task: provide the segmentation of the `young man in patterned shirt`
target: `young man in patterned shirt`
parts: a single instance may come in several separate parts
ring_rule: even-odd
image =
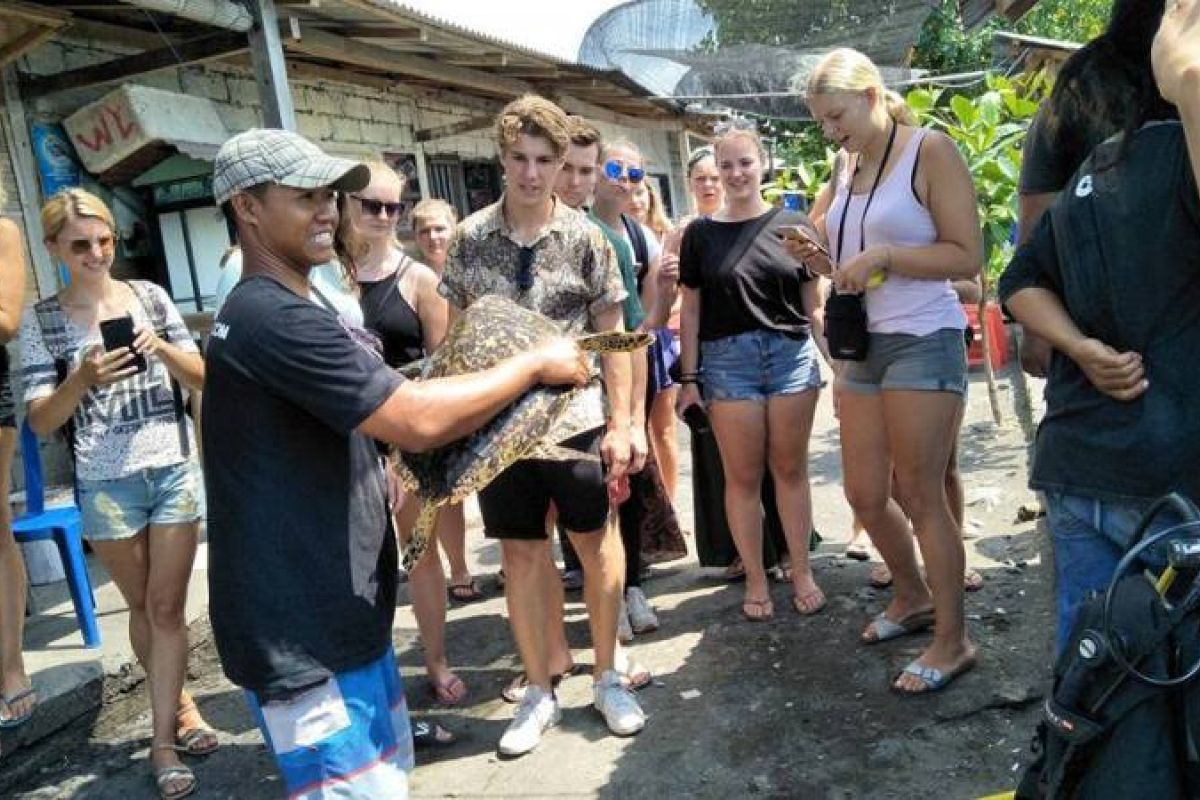
[[[630,467],[631,357],[625,352],[602,355],[603,389],[598,378],[579,394],[551,438],[581,452],[581,460],[564,462],[519,461],[478,494],[487,536],[501,540],[510,622],[529,683],[513,720],[498,744],[501,755],[517,756],[536,748],[544,731],[559,720],[559,709],[551,681],[545,622],[559,578],[550,555],[545,520],[552,502],[589,576],[584,589],[595,653],[594,702],[613,734],[630,736],[643,728],[644,714],[614,668],[618,614],[622,594],[623,554],[609,500],[609,487],[618,485]],[[555,198],[554,187],[570,142],[570,122],[563,111],[542,97],[526,96],[510,103],[497,117],[496,134],[507,191],[499,202],[470,216],[459,225],[446,262],[441,292],[460,310],[486,294],[501,294],[558,322],[566,334],[623,330],[621,303],[627,296],[615,258],[601,231],[588,218]],[[584,457],[599,454],[604,464]]]

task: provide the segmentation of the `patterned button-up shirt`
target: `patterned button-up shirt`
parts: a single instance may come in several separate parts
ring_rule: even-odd
[[[516,240],[503,211],[504,198],[461,221],[450,246],[439,291],[461,310],[486,294],[502,295],[559,323],[566,335],[595,332],[594,317],[622,302],[627,296],[613,250],[601,230],[584,215],[556,199],[552,219],[528,247],[532,252],[532,286],[523,292],[518,285],[524,246]],[[550,436],[557,443],[576,434],[599,427],[605,423],[603,396],[597,371],[590,385],[581,392]]]

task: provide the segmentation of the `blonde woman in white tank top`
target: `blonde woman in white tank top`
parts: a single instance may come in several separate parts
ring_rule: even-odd
[[[870,345],[866,361],[840,363],[836,377],[846,497],[894,575],[893,600],[861,634],[865,645],[925,630],[937,620],[933,643],[896,678],[893,689],[912,694],[936,691],[975,664],[975,651],[967,636],[963,607],[964,552],[960,524],[951,512],[944,481],[962,417],[966,378],[962,331],[965,322],[949,281],[975,278],[981,269],[982,240],[974,191],[967,166],[951,140],[939,132],[919,130],[901,97],[884,89],[878,69],[863,54],[844,49],[827,54],[813,72],[808,85],[808,105],[827,137],[842,148],[838,158],[842,171],[817,197],[812,218],[825,234],[832,260],[809,242],[794,242],[791,252],[815,270],[830,276],[839,292],[866,293]],[[926,566],[929,584],[922,578],[911,543],[914,531]],[[892,499],[893,472],[903,506]]]

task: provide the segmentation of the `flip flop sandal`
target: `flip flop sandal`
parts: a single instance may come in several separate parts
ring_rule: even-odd
[[[934,611],[930,609],[911,613],[899,621],[894,621],[887,618],[885,612],[879,613],[871,622],[860,638],[863,644],[872,645],[881,643],[925,631],[933,625],[935,620]],[[867,637],[867,631],[874,630],[874,637]]]
[[[975,592],[981,590],[985,584],[985,579],[977,570],[968,568],[965,573],[963,582],[964,590],[968,592]]]
[[[528,685],[528,677],[523,673],[512,680],[501,692],[502,699],[510,703],[519,704],[523,698]],[[553,675],[551,679],[551,689],[554,690],[558,688],[564,678],[572,676],[577,668],[573,665],[562,673]]]
[[[196,791],[198,785],[194,772],[189,768],[183,765],[177,765],[154,770],[153,777],[159,797],[163,800],[179,800],[192,794]],[[180,781],[185,781],[182,788],[171,791],[167,790],[168,785]]]
[[[955,679],[969,671],[975,666],[976,660],[973,655],[946,672],[935,668],[921,665],[915,660],[911,662],[902,670],[901,674],[908,674],[916,677],[924,683],[926,688],[917,690],[903,689],[893,683],[891,687],[893,691],[899,694],[912,696],[928,694],[942,690]]]
[[[869,561],[871,556],[870,550],[866,545],[860,544],[848,545],[844,551],[844,557],[851,560],[860,561]]]
[[[0,718],[0,729],[15,729],[27,723],[33,716],[38,706],[38,699],[35,689],[31,687],[11,695],[0,697],[6,710],[11,713],[12,706],[29,697],[33,698],[34,702],[28,711],[22,715]]]
[[[469,603],[479,601],[485,599],[485,595],[481,590],[478,583],[474,578],[466,583],[448,585],[447,589],[450,599],[463,603]]]
[[[744,600],[742,604],[742,614],[745,619],[752,622],[767,622],[773,619],[773,601],[769,600]],[[760,612],[756,615],[748,612],[747,608],[758,608]]]
[[[439,705],[450,707],[456,706],[464,700],[468,693],[466,685],[456,674],[449,679],[441,683],[430,680],[428,686],[429,692]]]
[[[185,730],[177,737],[174,749],[187,755],[199,757],[206,756],[216,751],[219,747],[219,742],[215,731],[207,727],[200,726]]]
[[[411,720],[411,729],[414,748],[419,749],[426,749],[438,747],[448,747],[458,742],[458,737],[454,733],[438,724],[423,720]]]
[[[886,564],[877,564],[871,571],[868,579],[868,583],[872,588],[881,589],[885,589],[891,586],[893,582],[893,577],[889,569]]]
[[[826,597],[820,589],[801,596],[794,596],[792,599],[793,606],[797,613],[803,616],[812,616],[818,614],[826,608],[828,602]]]

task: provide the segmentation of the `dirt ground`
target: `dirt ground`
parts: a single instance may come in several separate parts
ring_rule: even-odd
[[[967,610],[981,665],[940,696],[905,698],[888,691],[890,680],[927,640],[921,635],[866,648],[856,638],[866,621],[886,603],[886,592],[866,588],[868,565],[841,557],[849,520],[841,494],[835,423],[824,398],[813,439],[812,466],[817,525],[827,539],[816,556],[816,576],[831,600],[825,612],[808,620],[790,612],[786,585],[775,585],[776,618],[767,624],[746,624],[738,612],[741,587],[725,585],[690,560],[656,568],[646,587],[663,623],[658,632],[636,639],[633,656],[655,672],[656,682],[640,694],[650,719],[644,732],[631,740],[611,737],[590,705],[590,680],[582,673],[562,685],[563,721],[534,753],[515,761],[498,760],[494,747],[513,710],[499,699],[499,691],[518,669],[504,615],[503,598],[489,578],[487,601],[450,609],[448,629],[452,661],[472,692],[463,709],[430,709],[413,619],[406,603],[398,613],[395,635],[412,707],[433,715],[461,736],[457,745],[431,753],[422,750],[412,779],[413,797],[786,798],[975,798],[1010,789],[1029,740],[1049,670],[1053,619],[1049,554],[1036,522],[1017,520],[1019,508],[1035,499],[1025,487],[1026,437],[1012,410],[1015,387],[1001,380],[1006,425],[993,425],[981,377],[975,377],[962,440],[962,468],[966,484],[969,559],[986,578],[984,590],[968,596]],[[111,684],[104,707],[46,742],[7,760],[0,774],[0,796],[27,800],[65,797],[119,799],[153,797],[146,760],[149,720],[142,688],[133,673]],[[201,785],[198,798],[264,798],[281,796],[279,784],[237,690],[222,678],[205,629],[199,629],[189,682],[210,722],[220,730],[223,748],[195,766]],[[590,664],[584,608],[578,594],[568,596],[568,632],[579,664]],[[495,573],[498,552],[473,531],[471,541],[481,575]],[[685,490],[679,506],[691,507]]]

